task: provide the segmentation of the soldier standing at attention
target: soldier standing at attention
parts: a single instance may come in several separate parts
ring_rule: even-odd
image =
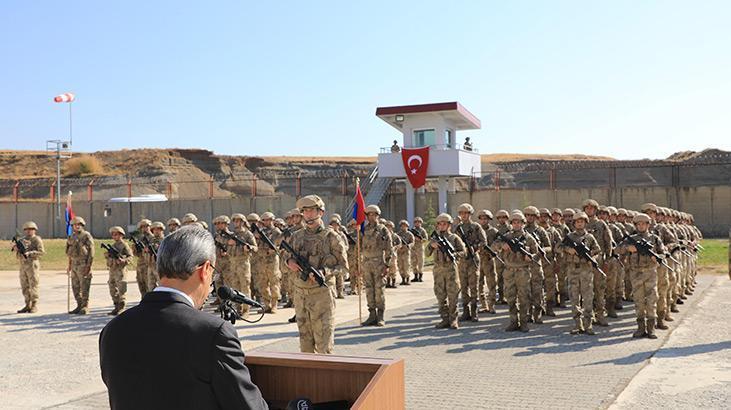
[[[181,224],[179,219],[177,218],[170,218],[167,222],[168,230],[168,234],[175,232],[176,230],[180,228]]]
[[[117,251],[118,256],[113,255],[108,251],[104,253],[106,260],[107,267],[109,268],[109,275],[108,284],[110,295],[114,304],[114,309],[107,314],[115,316],[124,311],[126,300],[127,282],[123,279],[126,272],[126,267],[133,259],[132,252],[127,243],[123,241],[125,233],[122,227],[118,226],[113,226],[109,231],[114,242],[110,245]]]
[[[654,331],[657,317],[656,305],[657,301],[657,271],[658,263],[653,256],[641,253],[632,241],[644,241],[648,243],[656,254],[661,255],[665,254],[665,249],[660,238],[649,232],[651,218],[642,212],[633,217],[637,232],[621,243],[619,249],[620,254],[629,254],[627,268],[630,274],[638,328],[631,336],[638,338],[645,336],[652,339],[657,338]]]
[[[391,257],[389,260],[386,288],[396,288],[396,278],[398,271],[397,259],[396,250],[402,243],[401,238],[394,231],[395,226],[393,222],[388,220],[383,219],[383,223],[387,229],[391,237],[392,247],[390,251],[391,253]]]
[[[411,254],[411,265],[414,272],[414,282],[423,282],[424,252],[424,245],[428,240],[428,232],[422,227],[423,223],[423,219],[417,216],[414,220],[414,226],[413,230],[417,231],[421,237],[414,235],[415,239]]]
[[[75,314],[88,314],[88,309],[89,293],[92,277],[91,269],[94,256],[94,241],[92,236],[89,232],[85,231],[85,222],[83,218],[78,216],[72,219],[73,231],[72,235],[67,239],[66,250],[66,254],[69,258],[69,263],[67,271],[71,276],[72,287],[74,296],[77,303],[77,307],[68,313]]]
[[[149,258],[146,249],[135,247],[132,251],[137,258],[136,269],[136,278],[141,298],[149,291],[147,278],[149,267]],[[143,241],[145,237],[148,241],[152,240],[152,235],[150,231],[150,227],[151,221],[148,219],[143,219],[138,222],[138,229],[140,236],[139,240]]]
[[[531,270],[531,316],[528,318],[539,324],[544,322],[541,317],[546,308],[546,298],[544,292],[544,282],[545,276],[544,274],[543,263],[547,261],[541,257],[535,263],[530,266]],[[547,232],[536,223],[539,217],[539,211],[537,207],[533,206],[529,206],[524,209],[523,213],[527,221],[525,231],[535,238],[539,246],[550,260],[552,253],[552,244]],[[547,265],[547,269],[552,268]]]
[[[286,230],[283,234],[283,238],[288,241],[295,232],[304,228],[303,218],[300,209],[294,207],[288,214],[288,226]],[[287,274],[289,278],[288,282],[291,294],[290,301],[285,307],[294,307],[294,302],[293,292],[294,286],[294,281],[297,279],[295,273],[293,272],[287,266]],[[296,323],[296,313],[292,317],[288,319],[289,323]]]
[[[192,213],[189,213],[185,214],[182,220],[182,225],[184,226],[194,224],[198,222],[198,219],[196,215]]]
[[[546,316],[556,316],[553,308],[558,306],[558,260],[555,252],[556,246],[562,241],[562,235],[551,223],[551,210],[542,207],[539,211],[539,218],[538,225],[547,233],[552,251],[548,256],[551,263],[546,266],[544,270],[544,286],[546,293]]]
[[[562,308],[566,307],[566,302],[569,297],[568,292],[566,267],[563,260],[563,254],[558,252],[555,256],[555,267],[558,293],[556,306]],[[570,228],[564,223],[562,210],[558,208],[553,208],[551,216],[551,223],[554,228],[559,234],[561,240],[571,232]]]
[[[361,238],[361,256],[362,260],[360,276],[362,276],[364,283],[369,317],[363,322],[362,326],[382,326],[386,323],[383,318],[385,309],[384,279],[388,271],[391,262],[393,245],[391,235],[388,229],[379,222],[380,208],[375,205],[368,205],[365,210],[367,220]]]
[[[348,263],[350,275],[350,295],[359,294],[361,287],[362,275],[359,275],[357,271],[359,265],[357,261],[358,259],[358,250],[356,245],[350,245],[347,252],[348,258]],[[351,219],[348,223],[346,229],[349,235],[354,239],[358,237],[358,227],[356,219]]]
[[[595,276],[590,261],[579,256],[573,247],[562,244],[558,248],[563,255],[563,259],[570,284],[569,289],[571,293],[570,297],[575,326],[569,333],[574,334],[585,333],[589,335],[595,335],[592,324],[594,291],[593,286]],[[588,222],[588,217],[583,211],[573,215],[573,222],[575,230],[567,235],[573,241],[588,248],[592,257],[596,257],[601,251],[595,238],[585,228]]]
[[[427,256],[434,255],[433,275],[434,279],[434,289],[441,321],[435,327],[439,329],[445,328],[458,329],[457,310],[457,300],[460,290],[460,280],[458,272],[458,261],[465,256],[465,247],[460,237],[449,230],[453,220],[449,214],[443,213],[436,217],[436,234],[444,241],[448,242],[455,251],[451,254],[439,244],[435,238],[431,238],[426,251]]]
[[[343,245],[345,249],[348,255],[349,265],[347,266],[351,267],[355,266],[350,264],[350,255],[348,252],[349,248],[350,248],[347,236],[343,229],[341,222],[341,217],[337,214],[333,214],[330,219],[329,225],[335,232],[339,234],[343,242]],[[345,299],[344,290],[344,284],[346,277],[347,271],[337,271],[336,274],[336,299]]]
[[[400,285],[410,285],[411,283],[410,273],[411,269],[411,249],[414,243],[414,235],[409,230],[409,223],[405,220],[401,220],[399,223],[399,230],[397,234],[400,238],[401,244],[397,249],[397,261],[399,270],[402,280]]]
[[[234,213],[231,217],[233,224],[233,230],[232,235],[240,241],[232,238],[226,241],[226,247],[229,260],[230,270],[222,272],[223,280],[226,285],[233,288],[250,297],[251,279],[251,268],[250,261],[251,253],[258,250],[254,234],[248,229],[244,214],[238,213]],[[238,308],[239,314],[243,317],[248,317],[249,306],[245,304],[240,304]]]
[[[262,298],[265,313],[276,313],[277,309],[277,304],[280,297],[280,291],[281,273],[279,269],[279,255],[277,249],[273,249],[267,244],[263,240],[259,240],[259,248],[257,252],[259,273],[256,287]],[[264,212],[261,216],[261,224],[260,233],[255,234],[255,238],[260,239],[260,235],[266,235],[276,247],[282,241],[282,234],[280,230],[273,226],[274,215],[270,212]]]
[[[618,303],[621,310],[621,304],[618,300],[618,284],[621,280],[624,274],[619,255],[613,250],[612,254],[606,262],[607,285],[606,290],[606,306],[607,316],[611,318],[619,318],[616,312]],[[624,233],[611,218],[612,213],[617,214],[616,208],[610,206],[606,207],[602,206],[599,211],[599,218],[605,222],[611,232],[615,248],[617,241],[621,241],[624,237]]]
[[[479,254],[481,259],[480,274],[478,281],[478,295],[481,309],[481,313],[487,313],[496,314],[495,309],[497,285],[496,264],[497,260],[493,258],[492,254],[488,252],[487,247],[493,244],[497,236],[498,230],[494,227],[490,226],[490,222],[493,218],[492,213],[488,210],[482,210],[477,213],[479,222],[484,231],[486,236],[486,245],[480,248]]]
[[[661,239],[663,246],[667,249],[674,249],[677,245],[677,238],[672,232],[663,222],[662,209],[651,203],[641,205],[642,211],[651,218],[649,232],[657,236]],[[665,330],[669,328],[664,322],[666,316],[669,312],[669,306],[668,295],[670,271],[664,266],[658,266],[656,270],[658,275],[656,287],[658,296],[656,303],[657,312],[655,324],[658,329]]]
[[[505,295],[503,271],[505,266],[502,262],[495,260],[497,278],[498,298],[497,304],[508,304]],[[495,215],[497,222],[496,228],[500,234],[506,234],[511,231],[511,227],[508,221],[509,215],[506,210],[498,210]]]
[[[216,289],[225,285],[236,289],[232,283],[236,281],[231,279],[232,273],[230,261],[230,256],[228,252],[228,238],[222,234],[228,231],[228,227],[230,220],[227,215],[221,215],[214,218],[212,222],[215,230],[213,235],[216,246],[216,269],[220,275],[215,275],[214,284]],[[214,305],[220,304],[220,299],[217,297]]]
[[[618,271],[616,277],[615,286],[613,294],[614,304],[613,302],[614,307],[613,311],[609,312],[609,316],[614,318],[618,317],[615,311],[623,309],[622,300],[625,287],[624,283],[625,277],[625,272],[623,258],[622,256],[616,254],[616,249],[612,259],[613,263]],[[608,206],[607,208],[609,215],[608,223],[611,230],[615,245],[622,241],[625,236],[629,234],[624,225],[618,221],[619,211],[616,207]],[[608,302],[608,306],[610,306],[611,302]]]
[[[151,224],[152,239],[150,241],[150,246],[154,252],[150,251],[148,253],[148,264],[147,287],[148,291],[152,291],[156,286],[157,288],[160,279],[157,270],[156,255],[159,248],[160,244],[164,238],[164,231],[165,227],[162,222],[156,221]]]
[[[40,258],[45,252],[43,242],[40,236],[36,235],[37,229],[36,222],[30,221],[23,224],[23,230],[25,234],[25,238],[17,238],[25,248],[25,252],[21,253],[17,246],[13,246],[12,251],[16,252],[16,255],[20,265],[20,282],[22,291],[25,301],[25,306],[16,312],[19,313],[36,313],[39,294],[39,278]]]
[[[319,285],[311,273],[307,279],[303,280],[301,274],[302,269],[293,258],[288,258],[288,266],[297,276],[294,289],[296,318],[299,331],[301,352],[331,354],[334,347],[334,316],[335,300],[331,290],[334,286],[334,269],[347,269],[346,253],[340,238],[332,229],[324,225],[322,220],[325,210],[325,204],[318,195],[309,195],[297,200],[297,206],[303,214],[306,227],[294,233],[291,238],[291,248],[310,262],[311,266],[324,276],[326,286]]]
[[[510,323],[505,331],[515,331],[528,332],[529,308],[530,304],[531,278],[530,265],[536,262],[538,250],[538,243],[533,236],[524,230],[526,220],[521,211],[511,213],[510,220],[511,231],[505,234],[505,238],[499,238],[496,242],[496,246],[500,249],[502,258],[505,262],[504,272],[505,290],[510,316]],[[511,248],[507,240],[516,240],[532,257]]]
[[[602,251],[597,257],[597,261],[602,269],[606,269],[606,262],[610,259],[613,252],[613,239],[607,223],[597,217],[599,206],[598,202],[592,199],[587,199],[582,204],[583,210],[586,214],[589,221],[585,229],[593,235]],[[594,275],[594,311],[596,324],[603,326],[609,325],[606,319],[606,293],[607,281],[606,277],[595,270]]]
[[[460,260],[458,265],[460,280],[462,304],[463,312],[459,320],[465,321],[470,320],[474,322],[478,321],[477,301],[478,289],[478,280],[480,269],[480,262],[479,251],[486,243],[486,238],[485,233],[479,223],[471,220],[474,209],[472,205],[468,203],[462,203],[458,208],[459,223],[455,229],[455,231],[461,230],[464,234],[464,238],[460,233],[459,235],[463,242],[466,250],[465,257]]]

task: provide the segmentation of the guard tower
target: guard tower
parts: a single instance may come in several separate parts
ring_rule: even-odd
[[[449,177],[472,176],[474,172],[481,172],[481,159],[477,150],[457,143],[457,131],[481,129],[481,121],[457,102],[385,107],[380,107],[375,111],[377,116],[402,133],[402,149],[406,154],[411,149],[428,147],[428,162],[425,177],[438,179],[439,212],[447,212],[447,193]],[[405,178],[410,157],[402,158],[402,152],[393,152],[388,148],[382,148],[378,158],[378,176],[386,178]],[[415,215],[415,189],[409,181],[406,181],[406,202],[407,220],[412,221]],[[418,160],[413,162],[418,165]]]

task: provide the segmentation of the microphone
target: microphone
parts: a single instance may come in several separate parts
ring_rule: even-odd
[[[217,294],[220,298],[225,300],[229,300],[236,303],[241,303],[249,305],[254,307],[263,308],[263,305],[247,296],[239,291],[225,286],[222,286],[217,289]]]

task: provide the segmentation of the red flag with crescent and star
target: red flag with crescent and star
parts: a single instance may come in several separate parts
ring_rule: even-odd
[[[412,187],[416,189],[424,185],[426,181],[429,153],[429,147],[424,147],[420,148],[403,148],[401,152],[404,167],[406,175],[412,186]]]

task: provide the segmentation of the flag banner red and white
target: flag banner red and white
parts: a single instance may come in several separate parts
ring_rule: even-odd
[[[403,148],[401,152],[403,164],[407,177],[414,189],[418,188],[424,185],[426,181],[429,155],[429,147],[423,147],[421,148]]]
[[[54,97],[54,102],[59,103],[70,103],[74,101],[76,96],[72,93],[64,93]]]

